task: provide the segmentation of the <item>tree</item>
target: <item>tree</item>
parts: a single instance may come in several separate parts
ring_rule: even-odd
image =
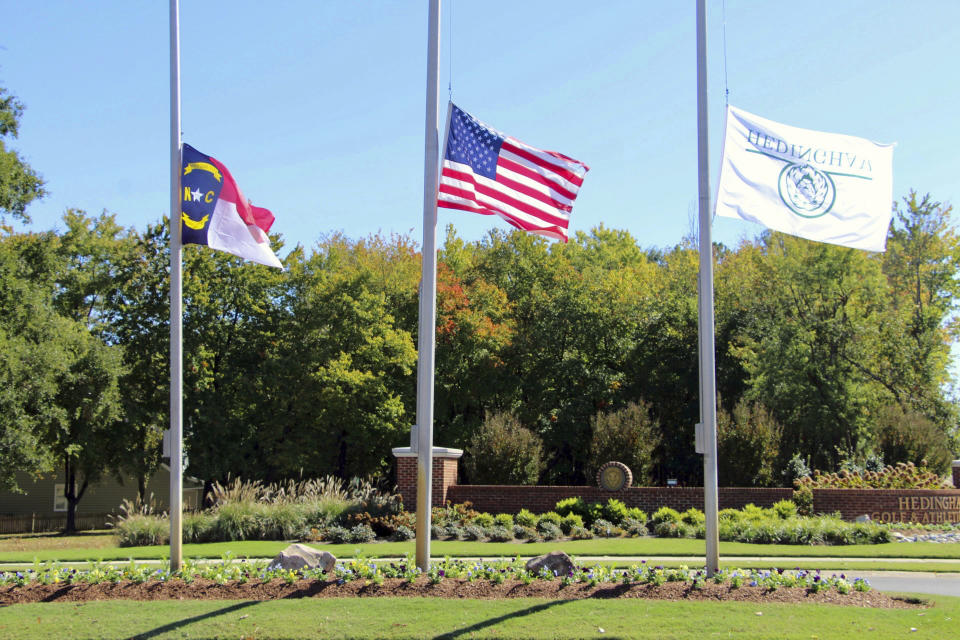
[[[114,341],[123,346],[123,374],[119,383],[122,390],[123,417],[115,426],[117,439],[125,443],[125,450],[119,462],[119,471],[136,479],[139,499],[146,502],[146,483],[159,467],[161,459],[161,440],[169,419],[169,231],[168,219],[147,225],[143,232],[131,234],[132,247],[118,263],[116,277],[118,284],[116,293],[108,302],[109,333]]]
[[[953,229],[952,208],[935,201],[928,195],[921,198],[912,191],[895,209],[893,223],[888,235],[887,250],[883,257],[883,271],[888,280],[891,292],[887,316],[881,324],[883,356],[888,365],[875,374],[903,411],[919,411],[945,432],[957,423],[956,405],[944,400],[943,387],[949,378],[950,348],[960,326],[954,310],[960,290],[960,239]]]
[[[608,413],[598,412],[591,420],[592,437],[590,444],[590,469],[594,474],[602,464],[611,461],[618,461],[627,465],[633,474],[635,484],[642,486],[649,485],[652,479],[652,472],[655,465],[654,455],[660,443],[661,432],[659,423],[650,417],[650,405],[645,402],[629,402],[625,407]]]
[[[779,484],[778,472],[780,468],[780,448],[782,428],[762,405],[749,403],[742,398],[730,413],[720,406],[717,416],[718,480],[721,486],[748,487],[767,487]]]
[[[884,317],[886,286],[878,260],[865,252],[818,243],[775,233],[765,236],[763,251],[757,254],[757,279],[750,283],[754,321],[740,333],[730,350],[740,359],[748,376],[747,400],[765,405],[783,427],[781,453],[809,455],[815,468],[833,468],[839,460],[853,452],[864,456],[872,445],[871,415],[883,402],[885,392],[870,373],[878,368],[878,328]]]
[[[16,151],[7,148],[4,138],[17,138],[19,130],[19,122],[23,112],[23,104],[4,88],[0,86],[0,222],[5,222],[7,215],[27,223],[31,220],[26,212],[27,204],[44,195],[43,181],[37,174],[19,155]]]
[[[53,469],[54,458],[49,446],[37,436],[49,423],[62,418],[62,409],[56,405],[57,381],[65,366],[59,338],[61,326],[66,323],[53,311],[51,272],[56,261],[51,234],[0,235],[0,487],[18,492],[17,473],[25,473],[35,476]]]
[[[67,362],[57,379],[57,391],[54,401],[60,412],[56,417],[48,422],[43,438],[61,464],[65,475],[65,495],[68,505],[65,532],[74,532],[76,509],[90,483],[97,481],[108,469],[116,467],[117,458],[123,453],[123,443],[118,441],[113,427],[120,416],[120,395],[117,382],[122,372],[121,348],[107,346],[88,332],[81,324],[67,320],[60,329],[60,337]]]
[[[523,427],[514,415],[503,413],[497,413],[487,416],[479,430],[475,433],[467,449],[464,461],[465,470],[472,484],[517,484],[524,485],[535,484],[544,467],[542,443],[535,433]]]

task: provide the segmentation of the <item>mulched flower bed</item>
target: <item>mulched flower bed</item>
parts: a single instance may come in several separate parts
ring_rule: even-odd
[[[101,583],[0,585],[0,605],[40,602],[81,602],[116,599],[145,601],[190,599],[239,600],[267,600],[287,598],[390,597],[425,597],[491,599],[516,598],[577,599],[588,598],[630,598],[664,600],[727,601],[763,603],[812,603],[881,608],[913,608],[930,604],[893,598],[876,591],[840,593],[835,590],[814,591],[799,587],[770,588],[708,583],[696,587],[686,582],[670,582],[658,585],[610,583],[565,585],[558,580],[529,582],[507,580],[498,584],[485,580],[446,579],[435,583],[426,577],[419,577],[414,581],[396,578],[384,579],[381,583],[365,580],[354,581],[303,579],[290,582],[280,580],[262,581],[254,579],[245,582],[233,581],[222,583],[202,578],[187,582],[177,580],[136,582],[128,580]]]

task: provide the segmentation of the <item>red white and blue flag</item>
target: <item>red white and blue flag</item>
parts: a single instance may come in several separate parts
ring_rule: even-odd
[[[487,215],[497,215],[519,229],[564,241],[568,240],[569,217],[584,176],[589,169],[585,164],[556,152],[537,149],[493,129],[451,103],[451,109],[439,186],[438,207],[461,210]]]
[[[199,244],[208,246],[254,262],[283,269],[282,264],[272,250],[267,233],[275,220],[270,210],[253,206],[243,195],[233,177],[224,165],[214,158],[198,151],[189,145],[182,144],[181,206],[181,240],[183,244]]]

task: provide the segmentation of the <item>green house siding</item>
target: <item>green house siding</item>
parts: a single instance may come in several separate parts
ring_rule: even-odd
[[[0,490],[0,515],[22,515],[57,516],[66,514],[65,500],[61,500],[62,511],[55,509],[56,486],[65,483],[61,472],[34,479],[26,474],[19,474],[16,480],[25,493],[19,494]],[[135,500],[137,496],[137,482],[134,478],[125,479],[122,484],[112,477],[106,477],[88,487],[77,507],[77,514],[97,514],[116,513],[124,499]],[[158,508],[166,510],[169,504],[169,488],[170,476],[167,467],[162,467],[148,482],[146,492],[148,499],[152,495]],[[183,509],[193,509],[197,507],[202,491],[202,483],[184,477],[183,488]]]

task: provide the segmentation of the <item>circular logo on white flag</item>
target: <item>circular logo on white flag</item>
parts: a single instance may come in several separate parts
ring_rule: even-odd
[[[778,186],[780,198],[789,209],[799,216],[807,218],[816,218],[824,215],[830,211],[835,201],[835,186],[831,177],[827,174],[807,164],[798,164],[792,163],[786,165],[782,170],[779,177]]]

